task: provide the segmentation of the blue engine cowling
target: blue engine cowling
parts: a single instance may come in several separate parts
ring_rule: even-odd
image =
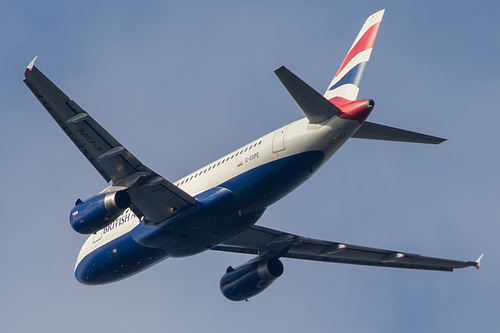
[[[82,234],[90,234],[102,229],[111,223],[129,207],[131,203],[131,199],[128,193],[122,190],[122,191],[103,193],[92,197],[84,201],[78,200],[77,203],[70,213],[70,223],[74,230]]]
[[[254,259],[236,268],[229,266],[226,272],[221,279],[220,286],[223,295],[230,300],[235,301],[239,301],[246,300],[258,294],[264,290],[285,271],[282,262],[277,258],[273,258],[266,260],[256,260]]]

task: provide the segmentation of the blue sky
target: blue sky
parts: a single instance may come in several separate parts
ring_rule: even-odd
[[[500,286],[498,257],[500,180],[498,147],[499,31],[497,24],[500,5],[455,1],[451,7],[434,1],[273,1],[226,1],[215,4],[187,1],[81,1],[17,1],[4,5],[0,14],[0,109],[2,113],[0,149],[3,155],[0,205],[3,227],[0,237],[2,272],[0,276],[0,328],[1,332],[58,331],[86,332],[91,331],[247,332],[262,331],[355,332],[494,331],[498,324]],[[227,266],[246,262],[249,256],[210,252],[184,259],[170,259],[130,279],[102,287],[81,286],[73,277],[73,267],[84,238],[71,229],[67,217],[77,197],[88,198],[107,185],[66,137],[22,82],[24,67],[38,54],[37,66],[148,166],[172,181],[282,125],[303,116],[272,71],[284,64],[320,92],[324,91],[366,18],[383,7],[387,9],[358,97],[375,99],[376,106],[369,120],[449,138],[440,146],[350,140],[315,176],[289,196],[268,209],[258,224],[306,236],[462,260],[475,260],[482,252],[486,252],[480,272],[470,268],[450,273],[413,271],[285,260],[285,274],[267,290],[247,303],[231,303],[220,294],[218,282]]]

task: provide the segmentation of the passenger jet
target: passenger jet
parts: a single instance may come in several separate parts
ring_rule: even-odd
[[[74,101],[67,96],[34,65],[36,58],[27,66],[24,82],[57,123],[109,185],[98,194],[85,200],[78,199],[69,216],[71,225],[75,231],[89,236],[79,253],[74,271],[77,280],[83,284],[100,285],[127,278],[165,259],[190,256],[209,250],[249,254],[254,255],[253,259],[237,267],[229,266],[220,281],[220,288],[225,297],[234,301],[246,300],[264,290],[283,273],[284,268],[280,258],[289,258],[362,265],[415,269],[449,271],[470,266],[479,268],[480,257],[477,261],[461,261],[428,257],[410,253],[353,245],[341,242],[314,239],[255,225],[268,207],[288,194],[308,179],[350,138],[355,138],[438,144],[445,139],[365,121],[375,106],[372,99],[357,99],[361,79],[366,65],[369,60],[384,11],[382,10],[368,17],[323,96],[282,65],[274,72],[306,116],[265,135],[174,182],[169,181],[142,163]]]

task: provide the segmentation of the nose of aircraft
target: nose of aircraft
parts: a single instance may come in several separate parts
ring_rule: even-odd
[[[362,100],[358,100],[341,106],[340,108],[342,111],[338,116],[343,119],[347,119],[356,120],[362,124],[367,118],[373,109],[375,104],[372,99],[366,99]]]

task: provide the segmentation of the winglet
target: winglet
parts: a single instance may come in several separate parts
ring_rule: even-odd
[[[475,266],[479,271],[480,267],[480,262],[484,255],[484,254],[485,253],[481,254],[477,260],[475,262]]]
[[[32,70],[34,66],[34,64],[38,56],[34,56],[36,57],[31,61],[27,67],[28,70],[31,71],[32,71]]]

